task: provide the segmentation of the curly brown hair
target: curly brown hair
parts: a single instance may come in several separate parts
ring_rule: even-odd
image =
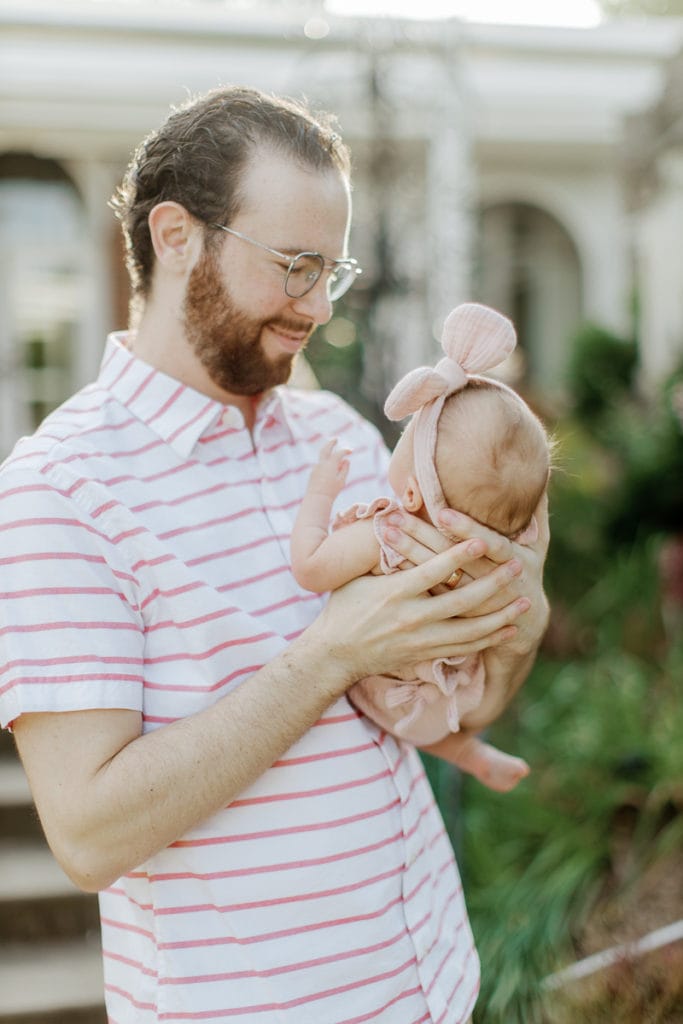
[[[132,287],[134,304],[147,297],[151,286],[154,256],[148,222],[149,212],[162,201],[177,201],[202,223],[216,222],[228,225],[239,209],[241,174],[253,149],[260,144],[266,144],[307,166],[320,170],[338,169],[348,180],[350,176],[350,152],[335,130],[329,114],[311,112],[304,103],[243,87],[221,87],[194,98],[173,110],[165,122],[145,138],[135,152],[122,182],[109,202],[122,225],[126,251],[126,263]]]

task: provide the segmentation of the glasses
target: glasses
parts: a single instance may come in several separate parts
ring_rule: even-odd
[[[291,298],[302,298],[314,288],[324,271],[328,271],[327,284],[327,294],[330,301],[335,301],[345,294],[362,271],[355,259],[326,259],[318,252],[303,252],[293,256],[278,251],[261,243],[234,229],[215,223],[208,223],[209,228],[219,229],[270,253],[287,263],[284,285],[285,294]]]

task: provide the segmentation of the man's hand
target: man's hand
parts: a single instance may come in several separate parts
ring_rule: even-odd
[[[496,566],[511,561],[521,566],[517,575],[511,577],[507,585],[496,590],[487,601],[461,614],[480,616],[499,609],[523,596],[530,600],[529,610],[517,624],[517,632],[505,643],[508,651],[523,654],[536,649],[547,627],[548,607],[542,583],[543,569],[549,542],[547,495],[543,495],[535,513],[538,524],[538,537],[533,545],[521,545],[499,534],[460,512],[445,509],[440,515],[443,533],[430,524],[403,511],[388,516],[386,538],[393,548],[404,556],[406,566],[422,564],[436,552],[445,551],[454,541],[481,539],[486,545],[486,555],[464,567],[466,572],[472,578],[479,578],[491,572]]]
[[[548,501],[546,492],[534,513],[538,524],[538,536],[533,545],[522,545],[498,534],[472,519],[457,512],[446,510],[440,515],[441,524],[456,539],[482,538],[487,546],[487,557],[475,562],[467,571],[476,578],[491,570],[492,566],[512,560],[518,561],[522,569],[507,587],[495,593],[489,602],[474,611],[477,615],[496,610],[506,603],[523,595],[530,599],[530,609],[519,622],[517,633],[506,645],[510,653],[527,654],[536,649],[547,627],[549,610],[543,587],[543,569],[549,543]]]
[[[466,566],[465,572],[479,582],[503,564],[518,570],[479,603],[457,613],[464,617],[484,617],[527,598],[527,610],[515,620],[516,627],[494,646],[485,647],[483,654],[486,668],[486,689],[483,703],[462,722],[468,728],[480,730],[499,716],[522,684],[532,667],[538,647],[547,627],[549,609],[542,582],[543,568],[549,542],[547,495],[543,495],[535,512],[538,525],[538,538],[532,545],[522,545],[510,540],[463,514],[452,510],[444,510],[439,517],[444,534],[428,523],[403,511],[388,517],[385,537],[392,547],[404,556],[407,565],[421,565],[435,553],[444,551],[450,543],[447,533],[460,540],[477,538],[486,543],[486,555]]]
[[[524,596],[498,601],[495,595],[507,591],[511,581],[521,570],[520,562],[514,560],[496,565],[464,585],[433,597],[431,591],[458,570],[465,568],[472,578],[474,565],[486,552],[485,541],[475,539],[461,542],[413,567],[389,576],[358,578],[335,591],[320,618],[309,630],[343,669],[350,683],[366,675],[396,671],[408,664],[430,659],[463,657],[511,640],[518,629],[513,623],[529,609],[529,600]],[[476,611],[487,605],[492,607],[481,615]]]

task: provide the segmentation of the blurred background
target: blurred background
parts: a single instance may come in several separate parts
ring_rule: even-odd
[[[513,317],[521,345],[503,373],[544,418],[558,439],[547,581],[554,612],[541,655],[525,690],[492,733],[492,740],[529,761],[533,775],[506,797],[426,762],[458,854],[484,967],[476,1024],[674,1024],[683,1022],[683,303],[683,0],[103,0],[0,0],[0,456],[73,391],[96,375],[107,331],[126,327],[128,294],[118,226],[107,204],[138,141],[189,95],[221,84],[240,83],[295,96],[335,113],[354,157],[354,223],[350,247],[365,272],[312,342],[299,381],[339,392],[395,440],[380,411],[393,382],[411,367],[436,359],[444,315],[460,301],[477,298]],[[78,896],[42,858],[29,801],[6,739],[0,746],[0,936],[0,1020],[1,1024],[93,1023],[104,1019],[97,995],[93,900]],[[657,947],[578,980],[554,973],[598,951],[654,934]],[[41,1003],[30,971],[37,960],[73,987],[49,986]]]

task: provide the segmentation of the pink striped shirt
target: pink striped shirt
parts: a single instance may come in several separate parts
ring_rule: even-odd
[[[261,402],[251,434],[236,409],[222,406],[133,358],[117,336],[111,336],[99,378],[50,416],[34,437],[20,441],[0,474],[0,720],[4,726],[25,712],[120,708],[142,711],[145,732],[200,711],[246,679],[285,647],[319,613],[325,598],[300,590],[289,569],[289,539],[295,513],[323,440],[333,435],[353,451],[351,478],[338,503],[341,508],[386,489],[384,448],[376,431],[337,397],[278,387]],[[341,699],[288,753],[225,809],[100,894],[107,1008],[111,1024],[196,1021],[266,1024],[461,1024],[470,1016],[478,987],[478,965],[452,851],[416,752],[383,733]]]

